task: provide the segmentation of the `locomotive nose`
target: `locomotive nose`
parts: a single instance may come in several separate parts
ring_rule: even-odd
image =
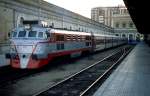
[[[19,45],[21,46],[17,46],[17,51],[19,55],[20,65],[21,68],[24,69],[22,68],[27,68],[28,64],[29,61],[34,48],[34,46],[32,45]]]

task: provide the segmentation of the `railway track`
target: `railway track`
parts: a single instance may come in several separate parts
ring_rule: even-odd
[[[0,81],[0,85],[1,87],[4,86],[11,84],[15,82],[16,82],[24,77],[31,75],[37,72],[34,70],[33,71],[29,70],[22,70],[10,68],[10,67],[9,65],[6,69],[5,67],[5,71],[3,68],[3,72],[0,73],[1,78]]]
[[[45,70],[43,71],[48,70],[52,68],[48,68],[49,66],[47,68],[43,68],[42,70],[42,68],[39,70],[26,70],[14,69],[9,66],[2,68],[0,68],[0,78],[1,76],[0,82],[0,86],[5,86],[9,84],[11,84],[18,81],[19,80],[24,78],[25,77],[35,74],[42,72],[43,70]],[[66,63],[64,61],[61,63]],[[52,64],[55,65],[57,66],[57,64]],[[116,50],[115,48],[114,50]]]
[[[87,95],[91,96],[92,92],[95,92],[97,85],[101,84],[109,75],[124,57],[130,52],[133,47],[126,47],[114,53],[99,61],[75,74],[69,77],[64,80],[63,80],[52,86],[48,86],[48,87],[42,90],[38,93],[36,93],[32,96],[89,96]],[[102,82],[98,84],[97,84],[98,82]],[[95,88],[95,91],[94,90]]]

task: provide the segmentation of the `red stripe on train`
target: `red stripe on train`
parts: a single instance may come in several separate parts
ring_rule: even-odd
[[[33,60],[30,56],[30,59],[27,66],[28,69],[34,69],[39,68],[43,66],[48,64],[52,59],[58,56],[62,56],[71,54],[77,52],[87,51],[91,49],[92,48],[85,48],[83,49],[79,49],[75,50],[65,51],[53,53],[48,54],[48,58],[36,60]]]

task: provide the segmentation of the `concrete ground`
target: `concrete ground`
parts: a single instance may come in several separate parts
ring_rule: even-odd
[[[93,96],[150,96],[150,47],[144,43],[141,43],[137,45],[131,52],[123,61],[118,67],[110,76],[102,85],[95,93]]]

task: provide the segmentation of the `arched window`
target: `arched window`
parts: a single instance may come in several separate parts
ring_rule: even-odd
[[[119,36],[119,34],[114,34],[117,36]]]
[[[124,34],[122,34],[122,37],[126,37],[126,35]]]
[[[116,28],[119,28],[119,24],[118,21],[115,25]]]
[[[131,28],[133,28],[133,23],[131,21],[129,24],[130,29]]]
[[[20,25],[23,25],[24,18],[22,16],[20,19]]]
[[[126,27],[126,23],[124,21],[122,24],[122,28],[125,28]]]
[[[133,34],[129,34],[129,40],[133,40]]]

